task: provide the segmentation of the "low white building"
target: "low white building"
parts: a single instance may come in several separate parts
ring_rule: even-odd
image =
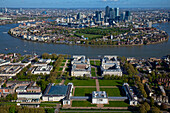
[[[39,100],[41,98],[42,94],[43,93],[39,93],[29,92],[21,92],[17,94],[17,98],[20,99],[29,99],[27,100],[31,99],[35,99]]]
[[[108,99],[107,95],[105,91],[93,91],[92,94],[92,104],[108,104]]]
[[[19,86],[16,90],[17,93],[22,92],[27,92],[26,88],[28,87],[26,86]]]
[[[134,95],[133,89],[130,88],[128,83],[124,83],[123,86],[123,88],[125,92],[127,97],[128,97],[129,103],[131,105],[137,105],[138,101],[137,103],[137,97],[138,96]]]
[[[91,76],[91,69],[90,60],[85,58],[85,56],[81,55],[79,56],[73,56],[73,59],[71,63],[72,65],[71,76],[76,76],[74,77],[83,76]]]
[[[54,67],[49,65],[47,66],[40,66],[36,67],[32,70],[32,74],[42,74],[40,73],[45,74],[50,74],[50,73],[53,68]]]
[[[102,58],[101,68],[101,72],[102,76],[107,75],[113,75],[122,76],[122,72],[120,67],[120,63],[117,59],[117,56],[104,56],[103,60]]]
[[[63,105],[70,105],[70,98],[72,95],[73,84],[72,83],[68,83],[68,84],[67,86],[63,85],[55,85],[51,83],[47,86],[47,87],[42,97],[42,101],[61,101],[61,100],[63,101]]]

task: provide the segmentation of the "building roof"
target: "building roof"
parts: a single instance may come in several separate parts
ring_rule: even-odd
[[[57,85],[55,86],[51,86],[50,90],[48,90],[50,91],[45,94],[47,95],[66,95],[68,86],[61,85]]]
[[[93,91],[92,94],[92,98],[107,98],[107,95],[105,91]]]

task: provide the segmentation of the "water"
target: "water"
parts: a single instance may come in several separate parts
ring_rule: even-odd
[[[40,55],[41,54],[47,52],[47,53],[66,54],[74,55],[75,54],[82,54],[87,56],[91,58],[96,58],[101,55],[101,56],[106,55],[116,55],[130,57],[139,57],[143,58],[154,57],[161,57],[165,55],[170,54],[170,40],[166,42],[161,43],[152,45],[135,46],[127,47],[120,47],[100,46],[81,46],[75,45],[55,44],[50,44],[34,42],[23,40],[22,40],[15,38],[12,37],[6,33],[4,32],[8,32],[9,29],[15,27],[19,25],[17,24],[13,24],[9,25],[6,25],[0,26],[0,53],[14,53],[12,52],[24,54],[29,54],[34,52]],[[161,24],[157,24],[153,26],[157,27],[160,26],[159,28],[166,31],[170,36],[170,23],[163,23]],[[8,50],[5,50],[5,48],[8,48]],[[28,52],[23,52],[26,51]]]

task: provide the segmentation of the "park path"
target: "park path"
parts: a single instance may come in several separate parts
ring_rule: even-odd
[[[66,66],[67,67],[68,60],[66,60],[65,65],[64,64],[63,69],[60,76],[62,77],[62,76],[65,71]]]
[[[96,90],[99,91],[100,91],[100,88],[98,79],[96,79]]]
[[[117,86],[100,86],[100,88],[120,88]]]
[[[96,86],[73,86],[76,88],[96,88]]]
[[[64,108],[73,109],[101,109],[98,107],[66,107]],[[126,109],[127,111],[128,107],[102,107],[102,109],[115,109],[119,110]]]

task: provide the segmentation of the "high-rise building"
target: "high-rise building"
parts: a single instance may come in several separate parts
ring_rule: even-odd
[[[110,19],[115,19],[115,12],[113,8],[110,8],[109,12],[110,12],[109,20]]]
[[[119,15],[119,8],[117,8],[113,9],[115,10],[115,17],[118,17]]]
[[[7,7],[6,9],[5,7],[5,13],[9,12],[8,11]]]
[[[126,13],[124,11],[121,15],[121,20],[124,21],[125,19],[125,15]]]
[[[96,11],[96,19],[97,21],[101,21],[102,13],[102,11]]]
[[[109,17],[110,15],[110,10],[109,12],[110,9],[108,5],[105,9],[105,17]]]
[[[131,16],[130,11],[126,11],[125,15],[125,19],[128,20],[130,19],[130,14]]]
[[[80,20],[82,16],[80,11],[77,15],[77,20]]]
[[[22,13],[22,9],[21,7],[19,12]]]

